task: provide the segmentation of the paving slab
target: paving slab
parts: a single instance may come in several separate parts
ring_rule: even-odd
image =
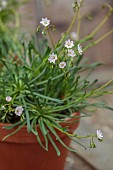
[[[104,137],[104,141],[103,142],[99,142],[97,139],[96,142],[97,148],[93,149],[90,149],[89,146],[89,140],[87,139],[81,139],[80,142],[85,144],[84,145],[88,148],[87,149],[86,151],[76,144],[72,142],[72,147],[74,147],[78,152],[78,154],[99,170],[113,170],[113,112],[111,111],[98,109],[98,110],[92,117],[88,118],[82,118],[78,129],[75,133],[79,134],[80,135],[84,135],[89,133],[95,133],[97,129],[101,129],[103,133]],[[110,97],[106,97],[106,100],[110,103],[108,104],[113,106],[113,95]]]
[[[91,165],[79,156],[79,155],[75,153],[70,153],[70,151],[67,157],[65,166],[64,170],[98,170],[96,168]]]

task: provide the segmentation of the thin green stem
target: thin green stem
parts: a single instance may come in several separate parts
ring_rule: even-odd
[[[94,91],[94,93],[100,91],[101,90],[113,82],[113,79],[111,79],[111,80],[107,82],[107,83],[103,85],[99,88]]]
[[[62,42],[69,33],[74,25],[77,17],[78,15],[78,13],[79,9],[78,9],[75,14],[69,27],[66,32],[64,36],[60,39],[59,44],[63,43]]]
[[[0,29],[4,32],[8,32],[9,34],[9,31],[6,25],[5,26],[5,22],[4,24],[0,18]]]
[[[76,134],[71,134],[65,131],[64,131],[56,126],[50,123],[51,126],[63,133],[67,135],[67,136],[74,137],[79,138],[77,139],[88,138],[93,137],[97,137],[96,134],[91,135],[93,134],[89,135],[81,136],[79,136]]]
[[[69,34],[69,33],[74,25],[75,23],[75,21],[78,15],[78,11],[77,11],[74,16],[72,21],[67,31],[66,30],[66,35]]]
[[[112,11],[113,13],[113,8],[109,5],[107,3],[107,5],[109,9],[108,13],[106,15],[102,20],[98,26],[97,24],[97,27],[87,36],[81,40],[80,40],[79,44],[80,42],[80,44],[88,41],[93,39],[94,35],[96,35],[96,34],[104,25],[107,21],[111,15]]]
[[[65,49],[64,47],[59,54],[58,57],[58,61],[63,52],[65,52],[64,48]]]
[[[98,26],[90,33],[90,37],[93,37],[103,26],[107,21],[111,15],[112,11],[113,13],[113,8],[112,10],[111,6],[107,6],[109,7],[109,11],[106,15],[102,20]]]
[[[77,28],[77,32],[78,40],[80,37],[80,32],[81,22],[81,18],[80,13],[78,13],[78,17]]]
[[[112,29],[104,35],[102,36],[98,39],[86,46],[83,50],[84,51],[85,51],[93,46],[94,46],[100,42],[107,37],[113,33],[113,29]]]
[[[55,48],[55,46],[51,35],[49,29],[47,29],[48,34],[52,44],[53,48],[54,50]]]
[[[95,134],[93,135],[79,136],[78,135],[74,136],[79,139],[88,138],[93,137],[97,137]]]

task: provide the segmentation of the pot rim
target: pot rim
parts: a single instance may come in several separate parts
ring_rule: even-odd
[[[77,114],[78,118],[67,118],[65,122],[61,122],[60,124],[62,125],[66,125],[66,122],[72,122],[69,120],[76,119],[80,119],[79,116],[80,116],[80,112],[75,112],[70,115],[72,116],[76,116]],[[14,125],[10,123],[6,123],[0,122],[0,128],[3,127],[1,128],[5,129],[5,126],[9,126]],[[27,125],[25,125],[21,128],[26,129],[27,127]],[[17,129],[15,128],[19,126],[17,126],[12,129]],[[38,127],[39,127],[38,123],[37,126]]]
[[[3,142],[19,143],[17,142],[22,143],[37,143],[36,137],[32,132],[28,133],[27,130],[27,125],[24,125],[19,131],[12,135],[6,138],[4,142],[3,140]],[[78,118],[71,118],[67,120],[65,121],[67,122],[63,122],[59,124],[63,127],[68,126],[69,126],[69,131],[72,132],[78,127],[80,118],[79,119],[80,113],[81,112],[77,112],[73,113],[73,116],[76,116],[76,114]],[[4,128],[6,127],[4,126],[9,126],[12,124],[4,123],[1,122],[0,125],[0,140],[1,142],[3,138],[8,135],[14,132],[19,126],[13,128],[9,130]],[[41,126],[37,125],[37,130],[39,135],[41,139],[41,141],[44,141],[44,138],[40,129],[40,127]],[[59,138],[64,138],[62,137],[67,136],[65,134],[56,129],[57,134],[61,137]],[[72,122],[74,123],[69,122],[71,121],[69,120],[73,121],[77,120],[76,123]],[[56,137],[51,134],[53,136],[51,137],[55,139],[53,140],[57,140],[54,138]],[[67,124],[68,123],[70,124]],[[71,130],[72,129],[74,130]]]

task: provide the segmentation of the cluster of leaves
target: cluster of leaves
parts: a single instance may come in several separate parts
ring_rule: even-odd
[[[97,80],[94,80],[94,82],[89,82],[87,79],[80,76],[80,72],[84,71],[88,69],[93,69],[100,64],[96,63],[91,64],[93,65],[83,64],[85,63],[79,64],[83,56],[80,55],[76,57],[75,62],[70,64],[72,65],[63,69],[59,69],[58,65],[50,64],[48,60],[48,57],[51,52],[46,40],[44,40],[43,44],[45,44],[45,49],[41,55],[31,41],[27,47],[23,44],[20,53],[15,51],[11,54],[5,57],[1,58],[1,63],[6,66],[2,68],[1,73],[0,82],[0,97],[1,101],[5,101],[1,104],[3,105],[7,102],[5,100],[6,96],[13,96],[12,105],[17,104],[27,108],[29,115],[33,115],[32,112],[36,114],[42,115],[49,114],[58,113],[66,110],[69,115],[72,113],[90,105],[91,105],[87,100],[88,98],[93,97],[97,95],[94,84],[95,84]],[[59,53],[59,46],[58,48],[58,52],[56,47],[57,53]],[[65,57],[63,53],[62,55],[63,59]],[[19,58],[15,58],[16,55]]]
[[[27,45],[23,44],[20,52],[19,49],[17,54],[15,50],[10,56],[9,54],[5,57],[1,57],[0,60],[3,65],[2,69],[0,73],[0,99],[1,103],[0,116],[0,122],[13,123],[12,127],[19,125],[21,127],[27,123],[28,132],[33,132],[37,137],[36,124],[39,124],[41,130],[44,137],[48,137],[48,132],[47,128],[58,138],[55,132],[55,128],[65,133],[65,129],[62,128],[59,124],[60,122],[64,122],[66,118],[70,118],[72,113],[77,111],[81,111],[85,109],[89,106],[98,107],[102,108],[107,107],[104,103],[91,102],[87,99],[93,98],[104,93],[96,91],[94,86],[97,81],[89,82],[85,77],[81,77],[80,74],[82,71],[95,69],[94,68],[100,64],[94,63],[90,65],[84,63],[79,64],[83,57],[82,55],[78,55],[75,60],[71,66],[64,69],[59,69],[58,65],[50,64],[48,60],[48,57],[51,52],[51,50],[46,40],[42,41],[39,41],[44,48],[42,55],[37,49],[33,42],[31,42]],[[16,116],[13,110],[18,105],[24,107],[24,112],[21,117]],[[12,97],[11,103],[7,103],[5,99],[7,95]],[[56,52],[59,53],[59,44],[56,48]],[[38,142],[42,145],[40,140],[38,135]],[[61,57],[65,57],[63,53]],[[6,106],[5,110],[2,106]],[[16,59],[15,56],[19,56]]]

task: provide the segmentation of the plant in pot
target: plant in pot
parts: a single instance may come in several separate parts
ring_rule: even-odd
[[[74,42],[69,38],[70,32],[77,18],[82,2],[79,5],[76,0],[73,5],[75,14],[71,23],[67,31],[63,35],[56,45],[54,44],[50,32],[50,28],[55,28],[50,22],[50,20],[46,18],[42,18],[38,31],[42,31],[44,37],[48,34],[52,43],[52,47],[48,46],[48,42],[45,38],[38,39],[38,43],[34,39],[27,43],[23,43],[17,42],[18,51],[11,50],[4,56],[4,52],[0,57],[0,61],[3,65],[0,74],[0,126],[0,162],[2,170],[30,170],[31,168],[34,170],[56,169],[63,170],[68,149],[70,151],[77,152],[69,147],[70,139],[71,139],[85,148],[77,139],[86,138],[90,138],[90,147],[95,148],[94,138],[97,138],[101,142],[103,138],[102,132],[99,130],[93,134],[84,136],[80,136],[77,134],[73,134],[73,132],[78,126],[80,118],[89,116],[88,107],[113,109],[112,107],[108,107],[105,102],[99,102],[91,99],[96,99],[100,96],[112,93],[110,90],[106,90],[106,87],[113,81],[111,80],[100,87],[96,84],[98,80],[90,81],[88,79],[89,72],[85,77],[81,75],[81,72],[90,71],[90,72],[100,65],[98,62],[90,64],[84,61],[83,55],[86,50],[99,42],[113,32],[113,29],[105,34],[97,40],[93,41],[93,37],[101,28],[106,21],[102,20],[100,24],[96,27],[94,31],[84,38]],[[108,4],[109,11],[106,15],[107,19],[109,17],[113,9]],[[81,43],[85,42],[89,42],[89,44],[82,49]],[[19,62],[13,59],[16,53],[18,56]],[[1,44],[1,48],[3,48],[3,44]]]

